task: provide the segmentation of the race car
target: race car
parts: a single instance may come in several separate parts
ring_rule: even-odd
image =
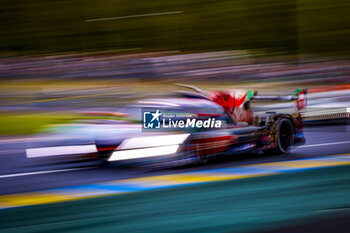
[[[124,164],[161,165],[181,165],[191,163],[204,163],[217,156],[232,156],[243,153],[261,151],[268,154],[287,154],[291,147],[301,145],[305,143],[302,120],[298,111],[305,97],[299,98],[307,93],[303,90],[299,90],[292,96],[258,96],[256,91],[250,90],[210,91],[205,92],[191,86],[186,86],[195,92],[180,92],[170,98],[144,99],[123,108],[122,116],[128,121],[118,121],[112,124],[91,123],[85,126],[84,130],[78,130],[76,134],[86,135],[91,133],[96,147],[93,151],[83,151],[87,153],[97,155],[98,158],[110,163]],[[254,114],[250,107],[251,101],[296,101],[297,106],[295,114],[268,112],[261,114]],[[47,155],[63,154],[57,148],[63,149],[65,146],[46,146],[41,148],[27,148],[27,157],[35,158],[37,153],[41,157]],[[74,145],[70,143],[69,147],[74,154],[79,154],[79,150],[74,149]],[[149,122],[145,122],[146,112],[150,117]],[[68,149],[64,153],[70,153]]]

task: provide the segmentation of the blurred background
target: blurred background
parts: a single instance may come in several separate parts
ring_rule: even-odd
[[[154,92],[166,92],[174,89],[173,82],[192,83],[206,88],[241,87],[284,93],[295,87],[313,88],[335,86],[334,89],[347,89],[349,81],[350,19],[348,15],[350,4],[344,0],[327,1],[321,0],[305,0],[281,2],[273,0],[265,1],[176,1],[143,1],[103,0],[98,2],[92,1],[8,1],[4,0],[1,5],[0,56],[0,68],[1,96],[0,109],[6,111],[2,113],[3,125],[0,134],[4,136],[33,132],[37,131],[37,125],[28,126],[33,115],[28,113],[39,112],[65,111],[59,118],[73,117],[67,111],[90,107],[111,107]],[[33,121],[39,117],[46,119],[42,123],[62,121],[46,114],[45,117],[35,115]],[[17,117],[22,114],[28,115],[25,120]],[[14,113],[18,119],[10,117]],[[12,126],[16,129],[5,129]]]
[[[350,139],[348,128],[350,108],[350,2],[346,0],[292,0],[288,1],[262,0],[180,0],[176,1],[158,0],[141,1],[137,0],[49,0],[2,0],[0,6],[0,156],[1,164],[0,185],[1,195],[77,184],[107,181],[115,179],[154,175],[154,172],[117,171],[105,168],[85,173],[71,174],[48,178],[39,176],[34,179],[7,180],[9,174],[34,172],[51,169],[71,168],[72,164],[56,166],[26,161],[24,154],[26,143],[35,141],[45,133],[57,130],[55,126],[93,118],[79,114],[85,111],[116,111],[124,105],[141,98],[167,96],[171,91],[178,90],[174,83],[192,84],[204,89],[253,88],[266,95],[290,94],[297,88],[308,88],[308,106],[303,112],[308,149],[296,151],[290,159],[304,158],[350,152],[347,143]],[[280,160],[276,158],[254,158],[255,163]],[[326,150],[316,149],[312,145],[328,143]],[[244,161],[229,161],[230,166],[249,163]],[[340,196],[344,197],[350,188],[346,186]],[[347,177],[349,172],[341,170],[342,178]],[[333,147],[338,140],[344,142],[338,147]],[[213,168],[229,165],[214,163]],[[323,173],[323,181],[332,183]],[[287,109],[291,106],[278,106],[278,109]],[[309,193],[317,195],[316,188]],[[342,180],[340,186],[350,182]],[[331,174],[339,178],[337,171]],[[259,230],[267,229],[263,224]],[[256,221],[253,216],[247,220]],[[260,197],[253,197],[257,202]]]
[[[262,1],[253,0],[245,1],[233,1],[227,0],[218,2],[214,1],[180,1],[176,2],[155,0],[144,2],[140,1],[104,0],[98,2],[86,0],[76,1],[9,1],[4,0],[1,5],[1,54],[16,55],[24,55],[58,53],[83,53],[97,51],[124,52],[147,52],[177,50],[188,53],[193,52],[233,50],[264,50],[264,55],[279,54],[289,54],[348,55],[350,48],[348,43],[349,35],[349,3],[344,0],[336,0],[331,2],[323,0],[299,0],[284,2],[274,0]]]

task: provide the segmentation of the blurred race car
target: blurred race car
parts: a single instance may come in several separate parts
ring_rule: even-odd
[[[151,165],[157,164],[180,165],[191,163],[204,163],[218,155],[232,155],[241,153],[262,151],[269,154],[287,154],[291,147],[301,145],[305,143],[302,120],[299,111],[305,103],[306,90],[299,90],[290,96],[258,96],[255,90],[202,91],[192,86],[181,85],[195,91],[189,92],[179,92],[170,98],[146,99],[124,108],[122,116],[127,117],[128,121],[117,121],[112,124],[99,121],[87,124],[75,131],[75,135],[92,135],[95,147],[90,147],[91,151],[85,150],[80,153],[78,147],[82,145],[74,145],[70,142],[69,149],[65,150],[64,146],[48,146],[27,148],[27,157],[31,158],[49,156],[62,155],[62,149],[65,154],[94,154],[106,162]],[[294,114],[271,112],[255,115],[250,106],[252,101],[295,101],[297,106]],[[170,127],[172,123],[171,118],[163,118],[163,125],[168,125],[171,129],[146,128],[144,119],[145,109],[158,109],[153,113],[152,122],[163,113],[180,116],[179,122],[187,119],[191,127]],[[99,112],[98,114],[110,115],[114,113]],[[215,122],[220,123],[220,127],[213,127]]]

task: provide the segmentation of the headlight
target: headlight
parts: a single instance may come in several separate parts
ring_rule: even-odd
[[[109,161],[114,161],[132,159],[142,158],[158,156],[167,155],[176,153],[179,147],[179,145],[172,145],[168,146],[163,146],[150,148],[136,149],[125,150],[117,151],[113,152],[113,153],[108,160]]]
[[[166,155],[174,154],[178,151],[179,146],[183,144],[190,134],[175,134],[171,135],[162,135],[142,137],[138,137],[127,139],[122,142],[120,146],[118,146],[117,150],[113,152],[108,161],[114,161],[132,159],[151,157]]]

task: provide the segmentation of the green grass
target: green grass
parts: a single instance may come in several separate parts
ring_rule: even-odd
[[[43,112],[38,113],[22,113],[0,114],[0,136],[5,136],[24,135],[31,134],[39,132],[49,132],[52,125],[65,124],[71,123],[75,121],[82,120],[96,119],[103,120],[123,120],[131,122],[136,123],[136,121],[131,120],[126,117],[113,116],[103,115],[83,115],[74,113],[50,112],[51,113]]]
[[[54,124],[67,123],[77,119],[82,118],[76,114],[72,113],[10,113],[0,114],[0,136],[10,136],[17,135],[30,134],[38,132],[43,129],[50,124]]]

